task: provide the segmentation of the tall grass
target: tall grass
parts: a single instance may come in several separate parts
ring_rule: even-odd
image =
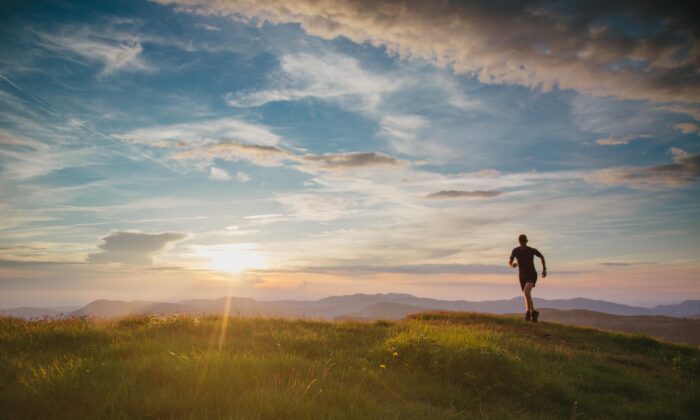
[[[227,418],[246,419],[289,418],[695,418],[700,411],[700,350],[663,343],[647,338],[544,323],[530,325],[513,318],[471,314],[426,313],[398,322],[332,322],[259,318],[177,317],[135,316],[112,321],[81,319],[27,321],[0,318],[0,418]]]

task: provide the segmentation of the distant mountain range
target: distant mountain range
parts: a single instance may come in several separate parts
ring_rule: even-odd
[[[521,297],[505,300],[483,301],[451,301],[416,297],[409,294],[390,293],[386,294],[359,294],[329,297],[314,301],[257,301],[253,299],[236,297],[213,299],[188,300],[177,302],[97,300],[81,308],[31,308],[27,307],[8,309],[0,312],[2,316],[28,318],[85,316],[110,318],[132,314],[206,314],[217,315],[224,314],[227,306],[229,314],[241,316],[272,316],[332,319],[399,319],[411,313],[429,310],[467,311],[500,314],[523,312],[523,301]],[[700,316],[700,300],[690,300],[671,305],[661,305],[650,308],[638,307],[604,301],[581,298],[550,300],[535,298],[535,307],[562,310],[584,310],[613,315],[636,316],[661,316],[687,318]]]
[[[482,301],[450,301],[416,297],[408,294],[387,294],[334,296],[314,301],[257,301],[253,299],[234,297],[215,299],[188,300],[177,302],[97,300],[81,308],[62,307],[42,308],[21,307],[0,311],[0,315],[28,319],[81,317],[111,318],[134,314],[170,315],[175,314],[208,315],[259,316],[316,318],[336,320],[392,320],[401,319],[411,314],[430,310],[467,311],[500,314],[523,314],[523,300],[519,297],[508,300]],[[637,307],[597,300],[576,298],[564,300],[535,299],[535,305],[541,312],[540,318],[544,321],[632,333],[641,333],[666,340],[700,346],[700,300],[689,300],[673,305],[661,305],[650,308]]]
[[[46,308],[34,307],[17,307],[5,310],[0,310],[0,316],[4,316],[11,317],[28,319],[41,318],[60,318],[70,316],[71,313],[79,309],[79,307],[50,307]]]

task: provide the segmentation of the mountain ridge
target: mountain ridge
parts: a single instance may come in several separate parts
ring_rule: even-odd
[[[230,296],[213,299],[194,299],[171,302],[140,300],[130,301],[99,299],[73,311],[59,312],[50,308],[32,308],[28,307],[12,308],[0,311],[0,316],[27,318],[56,317],[115,317],[133,314],[204,314],[219,315],[225,313],[244,316],[251,315],[304,317],[330,319],[341,317],[356,317],[363,313],[381,314],[376,307],[368,311],[374,304],[386,303],[414,308],[418,310],[438,310],[479,312],[497,314],[518,313],[523,311],[523,304],[521,296],[508,299],[481,301],[455,300],[444,300],[421,297],[403,293],[393,293],[371,294],[357,293],[349,295],[330,296],[317,300],[294,300],[260,301],[250,298]],[[534,298],[535,307],[562,310],[585,310],[614,315],[633,316],[652,316],[659,315],[680,318],[697,316],[700,312],[700,300],[686,300],[676,304],[655,306],[650,308],[627,305],[613,302],[578,297],[570,299],[552,299]]]

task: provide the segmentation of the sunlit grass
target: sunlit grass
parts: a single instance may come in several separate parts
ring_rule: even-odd
[[[135,316],[112,321],[78,319],[31,321],[0,319],[0,407],[5,418],[446,418],[454,417],[599,418],[691,418],[700,411],[700,351],[692,348],[661,343],[645,337],[617,334],[544,323],[530,324],[511,318],[482,315],[432,313],[397,322],[331,322],[261,318],[181,317]]]

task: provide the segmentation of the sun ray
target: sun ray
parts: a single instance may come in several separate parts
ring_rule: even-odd
[[[233,282],[229,280],[229,285],[226,297],[221,320],[220,330],[218,342],[218,350],[221,351],[225,340],[228,325],[229,321],[230,313],[231,298],[233,290]]]

